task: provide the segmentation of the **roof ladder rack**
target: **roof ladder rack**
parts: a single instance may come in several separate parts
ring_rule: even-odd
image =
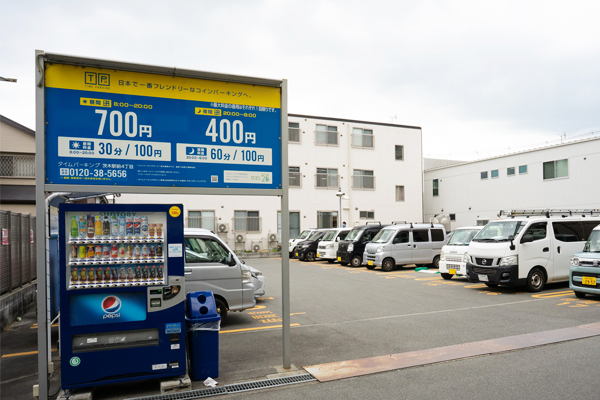
[[[587,216],[585,215],[594,216],[600,216],[600,209],[531,209],[525,209],[523,210],[502,210],[498,213],[498,217],[508,217],[513,218],[517,216],[545,216],[549,218],[553,215],[560,215],[564,217],[569,216],[578,215]]]

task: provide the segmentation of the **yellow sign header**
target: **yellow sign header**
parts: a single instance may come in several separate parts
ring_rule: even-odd
[[[181,77],[145,73],[86,67],[71,65],[46,63],[45,79],[46,87],[86,91],[90,92],[118,94],[208,102],[245,105],[262,107],[281,108],[281,88],[272,87]]]

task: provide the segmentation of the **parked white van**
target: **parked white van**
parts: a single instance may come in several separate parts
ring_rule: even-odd
[[[317,231],[317,228],[312,228],[304,230],[303,230],[298,237],[289,240],[289,258],[293,258],[293,256],[294,248],[301,242],[308,239],[309,236],[316,231]]]
[[[207,229],[193,228],[184,228],[185,254],[185,284],[186,292],[190,292],[210,290],[214,294],[217,310],[224,321],[228,311],[241,311],[256,306],[255,289],[252,279],[252,272],[217,235]]]
[[[380,265],[384,271],[392,271],[398,266],[413,264],[420,265],[429,264],[438,269],[441,249],[446,243],[446,233],[443,225],[430,223],[402,223],[386,226],[380,230],[370,243],[366,245],[363,259],[368,269],[373,269]]]
[[[439,271],[442,277],[447,280],[451,279],[454,275],[462,277],[466,277],[466,266],[467,260],[466,258],[468,247],[472,239],[484,226],[470,226],[456,229],[448,240],[447,244],[443,246],[440,254]]]
[[[337,253],[339,242],[345,239],[351,228],[333,228],[326,233],[319,243],[317,253],[317,258],[328,261],[329,263],[333,263],[337,258]]]
[[[525,285],[528,290],[534,292],[542,291],[546,283],[569,281],[570,258],[574,253],[581,252],[594,227],[600,224],[600,210],[518,210],[499,213],[499,217],[507,216],[507,218],[488,223],[472,240],[468,249],[467,277],[470,282],[482,282],[491,287],[502,285],[514,286]]]

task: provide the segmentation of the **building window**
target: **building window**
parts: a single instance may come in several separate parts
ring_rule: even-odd
[[[360,211],[359,214],[360,219],[373,219],[375,218],[374,213],[374,211]]]
[[[338,136],[337,127],[333,126],[321,125],[317,124],[316,129],[316,144],[321,145],[338,145]]]
[[[288,125],[288,141],[291,143],[299,143],[300,141],[300,130],[299,123],[295,122],[289,122]]]
[[[202,228],[210,230],[215,230],[216,227],[215,222],[215,210],[203,210],[201,211],[188,211],[188,228]]]
[[[487,179],[488,177],[488,172],[486,171],[482,172],[481,173],[481,177],[482,181],[483,179]]]
[[[545,180],[559,178],[568,177],[568,162],[567,158],[562,160],[552,161],[543,163],[543,179]]]
[[[316,187],[325,188],[333,188],[337,189],[339,186],[338,182],[339,182],[338,170],[330,168],[317,168],[316,181]]]
[[[294,211],[289,211],[289,238],[297,238],[300,234],[300,212]],[[281,211],[278,211],[277,213],[278,229],[278,233],[281,242],[282,233],[281,228]]]
[[[456,215],[454,214],[449,214],[450,221],[455,221],[456,219]]]
[[[372,171],[366,170],[354,170],[354,174],[352,178],[353,180],[353,189],[374,189],[374,183],[375,179]]]
[[[499,175],[498,170],[492,170],[491,173],[491,177],[494,178],[498,178]]]
[[[519,174],[526,174],[528,172],[527,165],[521,165],[523,166],[519,166]]]
[[[337,219],[337,212],[333,212],[327,211],[329,212],[317,211],[317,228],[321,229],[324,228],[334,228],[338,226]]]
[[[2,155],[0,158],[0,176],[3,177],[28,178],[35,178],[35,155]]]
[[[507,170],[507,176],[514,176],[515,174],[515,167],[508,167]]]
[[[395,148],[395,160],[399,160],[403,161],[404,159],[404,146],[402,145],[396,145]]]
[[[404,202],[405,200],[405,193],[404,186],[396,186],[395,193],[396,202]]]
[[[439,180],[437,179],[433,179],[433,196],[438,196],[439,194]]]
[[[259,215],[259,211],[247,211],[236,210],[234,213],[234,231],[251,232],[259,232],[261,231],[260,227],[261,223]]]
[[[289,186],[292,187],[301,187],[301,178],[300,167],[294,167],[290,166],[289,169]]]
[[[352,145],[355,147],[370,148],[374,148],[374,142],[373,131],[369,129],[353,128],[352,139]]]
[[[477,224],[475,225],[480,226],[484,226],[488,224],[489,220],[477,220]]]

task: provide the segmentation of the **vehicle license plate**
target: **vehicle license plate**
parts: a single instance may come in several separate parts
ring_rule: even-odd
[[[369,266],[372,266],[373,265],[373,261],[369,260],[368,263]]]
[[[298,257],[299,256],[298,253],[295,253],[295,256]]]
[[[449,269],[449,274],[455,275],[456,273],[456,269]]]
[[[594,277],[589,277],[583,276],[582,279],[582,284],[587,285],[591,285],[595,286],[596,284],[596,278]]]
[[[320,258],[321,257],[319,253],[317,253],[316,257],[317,255],[317,258]]]
[[[487,275],[478,275],[479,280],[482,282],[488,282],[489,280]]]
[[[337,259],[340,263],[341,261],[341,257],[338,257]]]

